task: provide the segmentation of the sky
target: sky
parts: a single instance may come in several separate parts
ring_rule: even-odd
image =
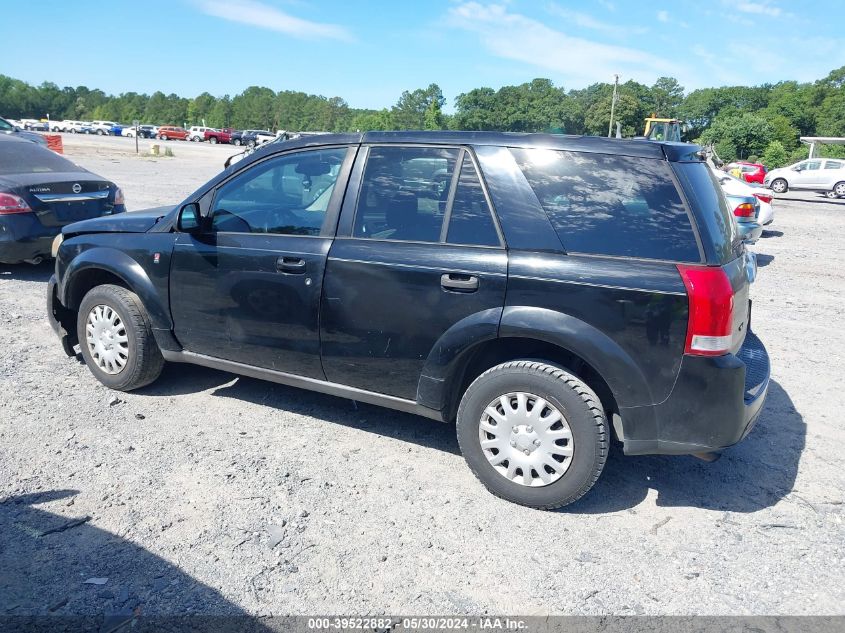
[[[438,83],[447,99],[447,112],[458,94],[483,85],[495,88],[544,76],[565,89],[582,88],[595,82],[632,79],[650,85],[660,76],[675,76],[687,90],[726,85],[749,85],[786,80],[812,81],[845,64],[845,3],[841,0],[684,0],[645,2],[634,0],[345,0],[110,0],[43,0],[35,5],[19,0],[3,0],[4,53],[0,73],[35,84],[83,85],[110,93],[160,91],[191,97],[206,91],[217,96],[237,94],[250,85],[342,97],[353,107],[380,108],[393,106],[401,92]]]

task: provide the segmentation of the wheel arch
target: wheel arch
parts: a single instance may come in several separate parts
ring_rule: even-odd
[[[64,280],[59,295],[60,302],[70,310],[77,311],[85,294],[98,285],[113,284],[122,286],[137,294],[148,314],[154,328],[168,330],[172,329],[172,322],[167,305],[163,302],[146,272],[140,264],[125,253],[111,248],[99,247],[85,251],[70,262],[63,276]]]
[[[589,385],[598,395],[609,416],[618,412],[620,407],[652,403],[652,394],[643,373],[631,357],[615,342],[603,332],[572,316],[546,309],[509,307],[504,309],[478,314],[453,326],[437,343],[425,366],[418,391],[418,403],[443,411],[443,417],[448,421],[453,420],[462,395],[471,382],[485,371],[498,364],[519,359],[539,360],[556,364],[570,371]],[[502,313],[498,326],[490,329],[489,324],[495,313]]]

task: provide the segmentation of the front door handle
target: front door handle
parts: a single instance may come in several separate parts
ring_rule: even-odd
[[[297,257],[282,256],[277,258],[276,263],[276,271],[289,274],[303,274],[306,270],[306,263],[304,259]]]
[[[441,285],[443,289],[462,292],[474,292],[478,290],[479,285],[479,281],[477,277],[463,274],[450,273],[441,275]]]

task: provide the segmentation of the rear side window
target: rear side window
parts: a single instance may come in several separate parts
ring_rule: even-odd
[[[546,213],[567,252],[689,262],[700,262],[700,255],[691,222],[671,175],[671,169],[665,161],[621,156],[540,149],[510,149]]]
[[[428,242],[439,242],[447,205],[453,174],[461,151],[455,148],[409,147],[371,147],[365,169],[354,224],[353,237],[394,240]]]
[[[456,244],[486,246],[500,246],[499,238],[478,175],[469,155],[465,154],[451,210],[447,240],[451,244]]]
[[[842,167],[842,163],[838,161],[827,161],[825,165],[824,169],[839,169]]]

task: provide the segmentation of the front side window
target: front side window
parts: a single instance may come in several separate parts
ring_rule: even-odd
[[[819,161],[809,161],[805,163],[804,164],[804,169],[807,170],[819,170],[820,168],[821,162]]]
[[[428,242],[439,242],[453,175],[460,152],[455,148],[408,147],[371,147],[362,180],[352,236],[362,238]]]
[[[622,156],[541,149],[510,149],[549,218],[564,247],[568,252],[688,262],[700,262],[700,254],[690,219],[671,175],[671,170],[666,161]]]
[[[220,232],[283,234],[290,235],[319,235],[327,214],[328,207],[347,149],[337,148],[293,153],[268,160],[249,168],[222,186],[215,196],[212,209],[212,227]]]

